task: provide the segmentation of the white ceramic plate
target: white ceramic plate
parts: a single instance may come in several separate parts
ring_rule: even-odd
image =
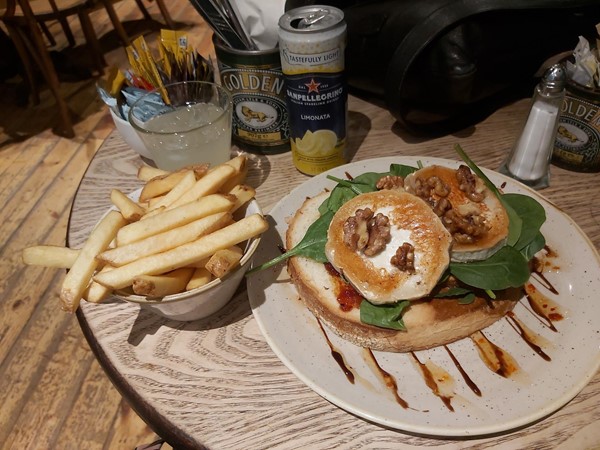
[[[503,432],[529,424],[552,413],[570,401],[592,378],[600,366],[600,303],[597,298],[600,287],[600,258],[595,248],[576,224],[571,219],[534,191],[509,178],[491,171],[485,171],[489,178],[506,192],[515,192],[532,196],[544,206],[548,218],[542,229],[548,245],[559,255],[552,261],[561,271],[545,274],[560,294],[555,296],[533,281],[540,291],[558,304],[565,318],[555,323],[557,331],[552,331],[539,320],[524,298],[515,309],[516,316],[537,338],[551,361],[544,360],[531,349],[505,318],[483,331],[489,339],[514,358],[520,369],[508,379],[490,371],[482,361],[473,342],[467,338],[448,346],[482,394],[478,397],[469,387],[443,347],[415,353],[419,361],[449,375],[444,385],[453,412],[427,386],[411,354],[374,353],[379,365],[394,377],[398,385],[398,395],[409,404],[409,408],[402,407],[374,370],[365,351],[339,338],[325,327],[328,336],[355,375],[355,384],[351,383],[335,360],[316,319],[300,302],[283,264],[276,268],[259,272],[248,277],[248,290],[253,313],[269,345],[285,365],[301,380],[317,393],[334,404],[358,416],[387,427],[430,436],[472,436]],[[458,162],[435,158],[390,157],[356,162],[317,176],[297,188],[279,202],[271,212],[274,226],[264,235],[253,264],[259,264],[279,255],[289,219],[306,199],[336,185],[325,176],[331,174],[343,179],[346,173],[356,176],[367,171],[386,172],[392,162],[414,166],[419,159],[424,165],[439,164],[457,168]]]

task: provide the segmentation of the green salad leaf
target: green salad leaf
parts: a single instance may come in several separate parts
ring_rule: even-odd
[[[530,278],[530,272],[528,262],[520,251],[510,246],[505,246],[485,260],[465,263],[450,262],[450,273],[467,285],[486,290],[500,290],[512,287],[520,287]]]
[[[476,298],[476,296],[472,291],[464,296],[458,299],[458,303],[463,305],[468,304],[470,304],[474,302]]]
[[[392,175],[396,176],[400,176],[404,178],[410,174],[418,170],[419,169],[415,167],[398,164],[391,164],[389,174]]]
[[[464,296],[467,294],[473,292],[470,289],[462,287],[451,287],[453,288],[446,289],[432,296],[435,298],[460,297]]]
[[[518,239],[513,246],[517,249],[521,250],[529,245],[539,234],[541,226],[546,220],[546,216],[544,208],[533,198],[525,195],[510,193],[502,194],[502,199],[505,205],[508,204],[512,210],[520,218],[522,223],[520,233]]]
[[[365,300],[363,300],[360,305],[360,316],[361,322],[381,327],[404,331],[406,328],[402,319],[402,315],[405,308],[409,306],[411,302],[404,300],[393,304],[375,305]]]
[[[325,251],[325,246],[327,239],[327,230],[334,214],[332,211],[328,211],[318,218],[314,223],[309,226],[305,235],[301,241],[296,246],[277,257],[267,262],[248,271],[247,274],[249,274],[272,267],[292,256],[303,256],[323,263],[327,262]]]
[[[365,173],[351,180],[342,180],[328,175],[328,178],[338,183],[329,196],[319,208],[319,212],[323,214],[327,211],[336,211],[345,203],[352,198],[363,193],[372,192],[377,190],[376,185],[377,181],[381,175],[376,173]]]
[[[524,256],[526,260],[530,261],[535,255],[538,252],[544,248],[546,244],[545,238],[542,233],[538,231],[538,232],[531,242],[525,247],[519,250]]]
[[[390,164],[390,171],[384,173],[368,172],[362,174],[350,180],[343,180],[329,175],[328,178],[338,183],[329,196],[318,209],[321,214],[328,210],[336,212],[342,205],[352,198],[363,193],[372,192],[377,190],[376,185],[380,178],[387,175],[392,175],[405,177],[409,174],[417,170],[417,168],[398,164]]]

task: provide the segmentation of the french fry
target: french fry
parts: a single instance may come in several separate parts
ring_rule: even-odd
[[[220,194],[214,194],[201,198],[194,202],[183,205],[177,208],[166,210],[146,219],[131,223],[120,229],[117,235],[117,247],[131,243],[186,224],[203,217],[221,212],[229,211],[232,207],[235,200],[232,197]]]
[[[79,250],[71,249],[67,247],[44,245],[39,245],[26,248],[22,250],[22,259],[25,264],[30,265],[35,265],[56,268],[63,268],[67,269],[71,268],[79,254]]]
[[[198,288],[207,284],[212,280],[212,275],[206,268],[202,267],[197,267],[194,271],[192,276],[188,282],[186,286],[186,290],[190,290]]]
[[[209,257],[208,257],[206,258],[205,258],[188,265],[188,267],[191,267],[196,269],[199,268],[205,268],[205,266],[209,259]]]
[[[245,204],[254,198],[256,193],[255,189],[251,187],[246,185],[240,184],[232,188],[228,193],[237,197],[231,212],[233,212],[237,210]]]
[[[133,222],[138,220],[146,213],[145,209],[125,195],[124,193],[117,189],[112,189],[110,198],[113,205],[117,207],[120,211],[124,218],[129,222]]]
[[[165,195],[161,197],[159,201],[150,203],[150,209],[153,210],[162,207],[162,206],[167,207],[179,198],[186,192],[194,186],[196,179],[194,172],[191,170],[184,171],[184,175],[176,185]]]
[[[216,167],[211,171],[210,171],[203,177],[196,181],[193,187],[186,192],[168,207],[169,208],[177,207],[211,194],[218,192],[222,185],[235,173],[235,169],[232,167],[224,164]]]
[[[210,165],[211,164],[205,163],[202,163],[198,164],[194,164],[186,166],[179,170],[193,170],[197,179],[201,178],[202,177],[208,172]]]
[[[164,195],[156,197],[155,197],[147,201],[147,209],[148,211],[152,211],[153,214],[155,214],[157,210],[166,209],[165,207],[157,207],[156,205],[163,200],[165,196]]]
[[[100,303],[104,301],[112,292],[112,290],[92,280],[84,292],[83,297],[87,302],[94,303]],[[111,270],[113,267],[107,265],[102,268],[100,272]]]
[[[142,275],[155,275],[168,272],[178,268],[188,266],[215,253],[216,251],[230,247],[260,234],[268,229],[268,222],[259,214],[252,214],[228,226],[207,235],[201,237],[195,241],[172,249],[165,252],[145,257],[107,272],[95,275],[93,280],[113,289],[120,289],[132,284],[134,279]]]
[[[131,243],[126,245],[116,247],[103,252],[97,256],[99,260],[112,266],[118,267],[143,257],[162,252],[192,241],[205,234],[211,233],[229,224],[233,221],[231,214],[227,212],[221,212],[197,220],[181,226]]]
[[[235,169],[235,174],[228,179],[221,188],[221,192],[228,192],[235,186],[242,183],[246,178],[248,170],[247,157],[244,155],[240,155],[234,158],[233,158],[225,163],[223,163],[230,166]]]
[[[237,246],[232,246],[230,248],[219,250],[212,255],[206,264],[205,269],[217,278],[221,278],[224,276],[237,266],[243,255],[243,252],[241,248]]]
[[[158,197],[171,191],[186,174],[189,170],[193,171],[196,179],[201,178],[208,171],[209,165],[208,163],[187,166],[174,172],[167,172],[165,175],[157,176],[147,181],[140,194],[140,202],[145,202],[152,198]]]
[[[164,176],[169,174],[170,172],[147,165],[143,165],[139,167],[137,174],[137,178],[142,181],[149,181],[155,177]]]
[[[74,312],[78,307],[83,294],[89,283],[99,263],[96,257],[99,253],[105,250],[117,234],[117,231],[127,223],[120,212],[112,210],[101,220],[91,233],[81,250],[76,260],[67,274],[64,278],[60,294],[61,306],[63,310],[70,312]],[[106,274],[113,272],[109,271]]]
[[[145,184],[140,193],[139,202],[146,202],[151,199],[165,194],[174,188],[174,187],[185,175],[187,171],[176,171],[178,172],[169,173],[165,175],[155,177],[151,179]]]
[[[177,269],[163,275],[154,276],[150,275],[142,275],[133,279],[132,287],[135,294],[153,297],[163,297],[167,295],[175,294],[184,291],[193,273],[194,269],[185,267]]]

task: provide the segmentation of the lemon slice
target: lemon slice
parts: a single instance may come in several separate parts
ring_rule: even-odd
[[[303,137],[295,139],[295,143],[297,150],[303,153],[310,153],[314,147],[315,141],[315,137],[311,130],[307,130]]]
[[[330,154],[334,149],[337,142],[337,135],[332,130],[322,129],[314,132],[314,133],[308,130],[302,138],[299,138],[295,140],[296,149],[306,155],[315,156],[322,156]]]

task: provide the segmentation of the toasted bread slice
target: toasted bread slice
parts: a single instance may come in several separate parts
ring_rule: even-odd
[[[515,306],[521,294],[520,288],[497,292],[497,299],[492,302],[480,297],[470,304],[464,305],[453,299],[436,298],[413,301],[403,316],[407,331],[396,331],[365,324],[360,321],[359,300],[353,305],[348,303],[347,294],[353,288],[333,271],[327,269],[326,265],[304,257],[294,256],[288,260],[287,269],[303,303],[310,311],[336,334],[356,345],[381,351],[406,352],[431,348],[458,340],[490,325],[502,317]],[[286,236],[286,247],[292,249],[304,236],[307,229],[319,216],[318,207],[329,194],[323,193],[315,197],[307,199],[290,222]]]
[[[449,201],[452,210],[469,221],[475,219],[482,222],[479,235],[473,236],[461,231],[452,230],[454,241],[451,254],[451,261],[464,262],[487,259],[507,243],[509,224],[508,214],[498,198],[486,187],[484,183],[465,166],[463,167],[473,176],[475,196],[469,194],[468,190],[461,190],[461,186],[456,169],[434,165],[422,168],[406,177],[404,184],[407,191],[422,197],[428,196],[419,189],[418,182],[425,183],[433,177],[437,177],[443,184],[449,188],[449,193],[444,198]],[[426,199],[430,204],[438,201],[443,197],[434,191]],[[441,220],[451,229],[451,220],[447,211]],[[480,197],[477,202],[472,197]],[[469,240],[465,241],[466,236]]]
[[[336,212],[329,226],[326,253],[329,261],[355,288],[363,297],[375,304],[394,303],[400,300],[409,300],[418,299],[428,294],[436,284],[448,266],[450,260],[449,251],[452,237],[438,217],[424,200],[406,192],[397,190],[382,190],[359,195],[348,201]],[[346,244],[344,227],[347,219],[356,215],[357,210],[368,208],[376,215],[380,213],[389,219],[390,241],[384,245],[383,249],[373,256],[368,256],[363,252],[352,248]],[[414,270],[404,270],[395,265],[391,261],[397,249],[405,243],[410,244],[414,257]]]

